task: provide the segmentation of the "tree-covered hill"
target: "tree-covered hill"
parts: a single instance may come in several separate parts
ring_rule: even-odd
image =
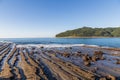
[[[75,30],[70,30],[57,34],[56,37],[120,37],[120,27],[114,28],[96,28],[86,27],[82,27],[84,28],[73,29]]]

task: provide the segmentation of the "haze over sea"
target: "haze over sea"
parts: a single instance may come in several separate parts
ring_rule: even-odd
[[[0,41],[8,41],[13,42],[17,44],[49,44],[47,45],[52,44],[79,44],[92,45],[96,45],[104,47],[111,47],[120,48],[120,38],[0,38]]]

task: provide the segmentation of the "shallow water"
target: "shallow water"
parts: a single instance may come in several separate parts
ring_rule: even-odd
[[[115,47],[120,48],[120,38],[0,38],[0,41],[8,41],[13,42],[17,44],[80,44],[95,45],[102,46],[111,47]]]

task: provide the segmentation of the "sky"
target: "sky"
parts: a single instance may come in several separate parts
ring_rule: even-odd
[[[24,38],[43,37],[53,37],[57,34],[61,32],[63,32],[67,30],[70,30],[83,27],[83,26],[96,27],[119,27],[120,25],[120,0],[0,0],[0,38]]]

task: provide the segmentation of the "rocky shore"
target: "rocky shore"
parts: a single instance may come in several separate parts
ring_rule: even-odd
[[[52,46],[46,45],[16,45],[15,43],[1,42],[0,45],[0,80],[120,80],[120,49],[118,48],[103,48],[95,46],[87,46],[83,45],[83,46],[74,45],[64,46],[66,45],[58,46],[57,47],[53,45]]]

